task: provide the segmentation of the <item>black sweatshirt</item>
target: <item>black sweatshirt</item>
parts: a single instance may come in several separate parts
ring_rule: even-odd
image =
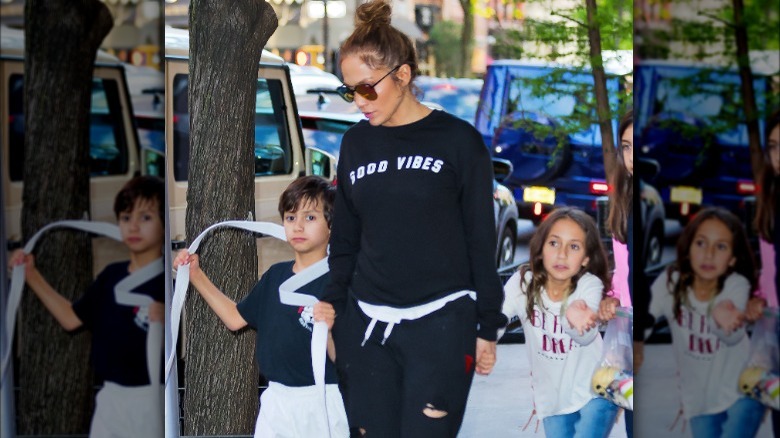
[[[477,291],[478,337],[495,341],[497,329],[506,325],[506,319],[501,312],[503,290],[495,265],[496,233],[493,200],[493,175],[489,154],[478,132],[468,123],[441,111],[434,111],[429,115],[411,124],[395,127],[373,126],[362,120],[344,134],[340,151],[335,208],[329,255],[331,282],[326,289],[327,301],[346,299],[348,289],[358,299],[367,303],[397,307],[411,307],[429,302],[461,290]]]

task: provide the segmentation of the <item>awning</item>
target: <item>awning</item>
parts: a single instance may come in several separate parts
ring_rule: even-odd
[[[412,41],[418,40],[423,41],[424,39],[424,35],[421,29],[417,26],[415,22],[399,16],[392,16],[391,25],[408,36]]]

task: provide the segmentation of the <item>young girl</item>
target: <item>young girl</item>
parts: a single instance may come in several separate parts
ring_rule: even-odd
[[[766,125],[765,161],[760,172],[761,176],[760,190],[757,201],[757,210],[754,224],[759,234],[759,239],[761,262],[761,273],[757,292],[750,302],[747,313],[748,319],[755,320],[760,317],[764,306],[778,307],[778,299],[776,277],[777,264],[775,248],[771,242],[776,241],[776,223],[778,219],[777,204],[780,194],[778,194],[778,180],[780,176],[780,111],[776,111],[769,118]]]
[[[713,207],[701,210],[684,229],[678,241],[676,262],[670,266],[667,273],[659,276],[651,287],[650,313],[657,317],[663,315],[669,322],[678,368],[682,398],[683,415],[689,420],[693,437],[732,436],[754,436],[758,429],[763,412],[763,406],[757,401],[739,395],[737,382],[749,353],[749,340],[742,325],[745,307],[754,282],[754,263],[745,232],[737,217],[723,208]]]
[[[590,381],[602,355],[602,339],[596,327],[596,313],[604,294],[604,285],[609,283],[607,260],[594,220],[583,211],[573,208],[560,208],[553,211],[540,225],[529,243],[530,261],[506,282],[503,312],[508,318],[515,316],[520,318],[525,333],[532,373],[532,384],[537,415],[543,420],[546,437],[607,437],[612,427],[618,410],[616,405],[591,393]]]
[[[616,156],[617,162],[610,179],[613,189],[610,193],[609,214],[607,220],[607,225],[613,236],[613,249],[615,261],[615,270],[612,280],[612,290],[609,297],[602,302],[600,317],[604,320],[608,320],[614,317],[615,308],[619,305],[629,307],[632,302],[629,286],[629,274],[630,264],[627,244],[633,236],[629,232],[628,227],[633,221],[633,110],[624,115],[619,124],[619,144]]]

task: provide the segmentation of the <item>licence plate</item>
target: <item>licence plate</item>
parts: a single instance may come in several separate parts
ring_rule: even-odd
[[[684,203],[682,202],[698,205],[702,203],[703,196],[701,188],[681,186],[676,187],[671,187],[670,196],[671,201],[678,203]]]
[[[547,187],[531,186],[529,187],[525,187],[523,191],[523,201],[531,203],[539,202],[541,203],[553,205],[555,202],[555,190]]]

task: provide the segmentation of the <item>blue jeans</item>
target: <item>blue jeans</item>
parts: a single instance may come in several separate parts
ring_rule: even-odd
[[[603,398],[593,398],[578,411],[568,414],[550,416],[543,420],[546,438],[607,438],[614,424],[619,407]]]
[[[761,423],[765,409],[761,403],[754,399],[742,397],[724,412],[695,416],[690,419],[690,423],[692,434],[694,438],[703,437],[721,437],[725,438],[734,437],[743,437],[748,438],[756,435]]]

